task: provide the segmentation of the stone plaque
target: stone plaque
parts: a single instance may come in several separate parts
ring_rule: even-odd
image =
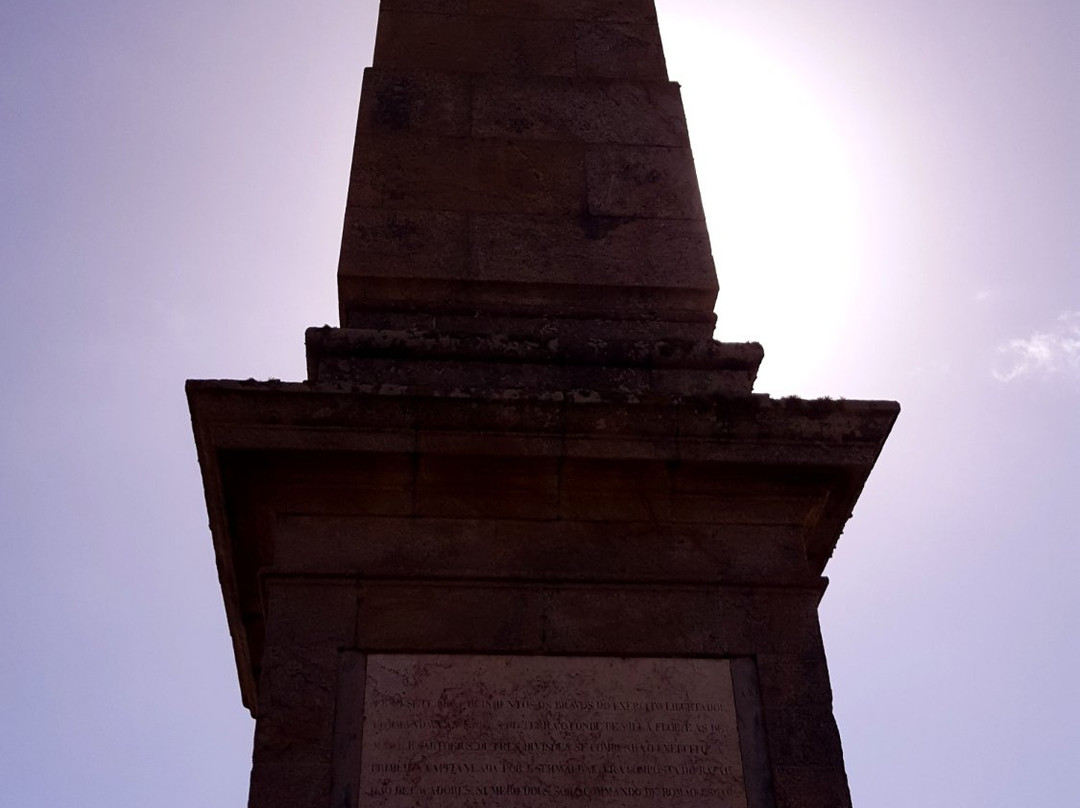
[[[471,808],[492,805],[538,808],[555,805],[649,806],[747,808],[729,662],[715,659],[422,655],[370,655],[367,662],[359,805],[383,808]]]

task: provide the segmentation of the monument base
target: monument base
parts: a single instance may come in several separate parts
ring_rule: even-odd
[[[895,403],[773,400],[763,396],[637,401],[605,396],[518,401],[363,393],[333,384],[190,382],[188,390],[244,700],[257,718],[251,803],[252,807],[519,804],[598,800],[614,804],[790,806],[847,806],[849,798],[816,611],[825,581],[819,576],[897,413]]]

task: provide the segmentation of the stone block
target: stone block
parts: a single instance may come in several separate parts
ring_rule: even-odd
[[[673,519],[679,521],[787,525],[803,526],[824,504],[828,492],[813,480],[790,480],[785,483],[770,482],[730,473],[717,473],[715,466],[695,461],[684,461],[675,466],[672,473]]]
[[[568,436],[564,442],[564,450],[567,456],[591,458],[624,458],[628,460],[669,460],[677,456],[677,441],[673,438],[634,439],[615,436],[610,438],[587,436]]]
[[[800,655],[805,654],[824,654],[817,608],[821,592],[820,588],[808,587],[804,589],[772,590],[760,596],[766,598],[769,617],[767,640],[760,650]]]
[[[303,749],[293,748],[272,752],[261,750],[257,731],[252,765],[251,787],[247,804],[248,808],[278,808],[283,805],[292,808],[324,808],[331,785],[331,767],[329,755],[306,755]]]
[[[411,456],[406,454],[362,453],[350,455],[315,466],[298,461],[286,471],[279,474],[275,497],[275,509],[279,517],[291,514],[383,515],[408,515],[412,512],[414,470]]]
[[[666,65],[658,27],[655,22],[642,24],[597,22],[599,23],[577,23],[575,33],[576,75],[583,77],[606,78],[619,78],[654,81],[662,81],[667,79]]]
[[[543,626],[539,590],[527,587],[497,586],[452,586],[366,583],[362,586],[357,643],[361,649],[372,651],[452,652],[457,651],[483,651],[487,652],[534,651],[540,649]]]
[[[321,515],[286,515],[278,518],[275,565],[284,570],[321,572],[330,569],[361,576],[390,577],[512,579],[526,581],[665,582],[681,583],[779,581],[803,582],[805,567],[764,566],[759,556],[771,554],[769,530],[755,527],[677,526],[615,518],[610,521],[559,521]],[[784,669],[775,675],[777,689],[798,685]]]
[[[703,213],[692,155],[688,148],[611,146],[591,146],[586,154],[586,171],[588,191],[588,212],[594,216],[613,216],[681,219],[703,219]]]
[[[797,525],[738,525],[724,531],[733,535],[746,536],[744,540],[727,544],[725,557],[730,565],[732,575],[737,579],[750,580],[790,580],[805,581],[809,575],[802,530]]]
[[[559,402],[518,400],[511,403],[492,401],[430,399],[421,403],[418,412],[417,428],[425,432],[505,432],[533,435],[560,432],[563,406]]]
[[[815,498],[795,495],[757,495],[752,498],[740,493],[695,493],[676,490],[672,494],[672,520],[679,522],[788,525],[801,525],[813,509],[816,502]]]
[[[483,437],[485,452],[491,457],[519,456],[554,456],[558,454],[560,440],[557,436],[496,435]],[[419,435],[417,446],[419,451],[440,454],[464,454],[476,446],[477,436],[469,435],[439,434],[441,435]]]
[[[418,71],[399,72],[369,68],[365,72],[358,114],[358,134],[404,132],[462,137],[469,134],[470,122],[470,89],[468,79],[456,75]]]
[[[773,708],[778,708],[802,705],[832,705],[832,694],[825,657],[822,653],[808,652],[800,654],[789,654],[765,652],[757,655],[760,684],[763,702]]]
[[[380,0],[379,7],[381,11],[412,12],[453,15],[466,13],[471,0]]]
[[[270,649],[264,656],[259,682],[259,717],[265,731],[272,732],[277,743],[286,746],[291,744],[323,747],[331,743],[337,676],[337,648],[314,650],[304,646],[288,653],[282,649]]]
[[[584,196],[584,156],[581,147],[571,144],[431,137],[368,137],[361,142],[354,156],[349,198],[349,206],[401,209],[552,214],[581,212]]]
[[[668,520],[670,509],[670,494],[665,463],[656,461],[630,464],[624,461],[575,459],[564,461],[560,474],[559,505],[559,518],[587,521],[634,521],[655,522]]]
[[[375,67],[399,70],[420,70],[453,73],[477,73],[522,76],[573,76],[575,61],[575,23],[571,21],[468,15],[428,14],[382,10],[379,18],[373,62]]]
[[[851,801],[846,776],[842,766],[817,767],[774,766],[774,791],[776,808],[851,808]]]
[[[681,306],[708,309],[715,300],[716,278],[705,221],[624,218],[609,216],[546,217],[511,215],[476,215],[470,221],[471,262],[479,279],[605,287],[640,287],[652,290],[669,290],[671,294],[658,298],[654,292],[641,301],[643,307]]]
[[[775,766],[843,766],[843,757],[840,738],[830,705],[802,705],[777,709],[766,705],[763,712],[767,731],[770,758]]]
[[[347,580],[311,580],[269,579],[264,583],[267,613],[266,644],[268,649],[280,648],[287,657],[293,655],[293,649],[336,648],[351,643],[355,626],[357,592],[354,582]]]
[[[662,656],[667,655],[720,655],[724,640],[717,635],[718,621],[717,599],[714,591],[703,587],[604,587],[572,588],[549,588],[545,592],[545,649],[546,653]]]
[[[328,750],[331,743],[338,668],[338,649],[353,643],[357,606],[357,592],[353,582],[315,581],[303,582],[291,579],[269,578],[265,584],[267,608],[266,645],[258,678],[258,724],[262,747],[269,750],[300,746],[317,750]]]
[[[468,272],[468,231],[466,213],[448,211],[397,210],[367,207],[349,207],[346,211],[338,276],[363,277],[417,278],[449,279],[466,276]]]
[[[555,458],[521,458],[509,457],[424,455],[420,460],[416,492],[416,510],[419,516],[446,517],[475,517],[524,519],[548,519],[556,517],[558,505],[557,462]]]
[[[531,140],[546,140],[662,146],[687,146],[689,141],[678,84],[662,82],[599,81],[558,79],[510,80],[503,78],[485,78],[477,81],[473,94],[472,131],[473,136]]]
[[[716,595],[717,612],[716,631],[722,653],[733,656],[751,656],[768,647],[769,613],[767,598],[762,596],[761,590],[744,585],[720,587]]]
[[[663,441],[677,434],[675,427],[678,410],[678,403],[666,401],[654,404],[614,404],[596,405],[584,404],[565,407],[565,431],[568,436],[595,436],[599,438],[634,440],[649,439]]]
[[[420,327],[429,328],[433,322],[436,328],[453,333],[475,333],[534,334],[557,339],[568,344],[587,344],[591,341],[618,338],[649,340],[657,342],[667,339],[705,340],[710,338],[714,330],[715,316],[712,312],[678,312],[679,319],[665,319],[650,308],[642,307],[637,317],[626,316],[631,312],[612,312],[609,306],[587,319],[570,319],[559,315],[559,310],[508,313],[502,312],[482,322],[472,315],[455,312],[430,314],[422,322],[408,315],[382,315],[387,327],[413,327],[411,323],[421,323]],[[584,287],[558,289],[549,285],[544,291],[562,291],[568,295],[567,303],[577,302]]]
[[[653,0],[467,0],[469,12],[473,14],[531,18],[583,20],[618,22],[648,22],[657,19]],[[392,2],[421,2],[424,0],[392,0]]]

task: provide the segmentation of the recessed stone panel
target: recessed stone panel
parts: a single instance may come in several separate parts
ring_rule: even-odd
[[[460,807],[488,804],[511,804],[519,808],[607,804],[627,808],[700,806],[742,808],[747,805],[729,661],[717,659],[689,659],[464,655],[370,655],[367,664],[359,803],[373,808]]]

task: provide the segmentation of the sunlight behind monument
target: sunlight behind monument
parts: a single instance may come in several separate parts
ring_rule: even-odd
[[[669,81],[652,0],[383,0],[372,67],[364,75],[338,273],[340,327],[310,328],[306,335],[308,378],[304,382],[189,381],[187,389],[242,698],[256,720],[250,803],[255,808],[594,805],[748,808],[850,804],[817,615],[825,568],[899,410],[895,402],[777,400],[752,392],[763,350],[754,342],[715,342],[716,274],[678,86]],[[769,238],[771,262],[829,253],[810,220],[786,233],[752,220],[753,211],[808,210],[806,201],[773,198],[778,179],[749,170],[747,243]],[[838,222],[847,203],[836,163],[823,158],[805,187],[817,188]],[[831,142],[807,117],[776,125],[800,125],[821,158]],[[813,305],[816,286],[799,284],[801,306]]]
[[[745,36],[694,23],[694,19],[661,20],[666,41],[678,41],[679,49],[667,53],[672,74],[682,79],[691,141],[708,147],[695,155],[720,283],[717,307],[719,339],[759,339],[769,351],[758,383],[774,394],[799,393],[832,352],[842,349],[841,339],[858,284],[863,233],[859,202],[859,181],[845,138],[808,82],[781,58]]]

